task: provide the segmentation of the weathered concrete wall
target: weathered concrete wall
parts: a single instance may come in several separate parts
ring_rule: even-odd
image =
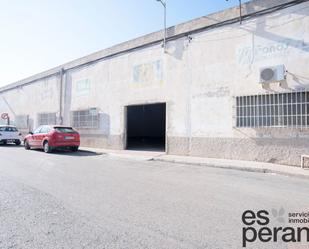
[[[187,154],[203,156],[276,162],[299,165],[301,154],[308,154],[308,139],[306,130],[279,128],[255,129],[235,128],[233,117],[235,113],[233,96],[238,96],[260,94],[268,92],[275,93],[304,89],[308,89],[309,79],[308,65],[309,61],[309,33],[308,2],[273,14],[248,21],[241,26],[235,25],[194,36],[190,49],[192,54],[191,66],[192,70],[191,105],[191,139],[188,146],[190,150]],[[280,86],[277,84],[271,85],[265,89],[259,83],[259,71],[261,67],[279,65],[284,64],[289,72],[286,82]]]
[[[8,113],[11,118],[11,121],[14,123],[16,116],[25,115],[29,115],[29,127],[24,132],[31,130],[37,126],[38,122],[38,113],[48,113],[52,112],[57,113],[59,118],[59,110],[60,82],[59,77],[55,76],[44,80],[36,81],[35,83],[4,92],[0,94],[0,113]],[[0,122],[4,123],[4,119]]]
[[[270,128],[264,129],[235,128],[234,115],[235,96],[261,94],[269,92],[283,92],[309,88],[309,3],[307,2],[243,22],[208,30],[175,40],[168,42],[167,53],[164,53],[160,44],[154,44],[146,48],[136,50],[65,71],[63,78],[63,104],[62,109],[64,124],[70,125],[70,111],[98,108],[100,116],[100,127],[96,129],[80,129],[83,145],[117,149],[123,149],[125,145],[125,107],[129,105],[152,103],[167,103],[167,153],[174,154],[265,161],[295,165],[299,165],[300,154],[309,154],[309,132],[305,129]],[[0,93],[0,112],[6,112],[30,115],[35,127],[38,112],[57,112],[60,116],[60,75],[55,76]],[[284,64],[289,72],[286,82],[281,85],[272,85],[264,89],[259,82],[260,67]],[[238,10],[235,8],[225,12],[198,19],[187,24],[182,24],[168,31],[174,34],[211,24],[216,20],[223,20],[237,16]],[[156,33],[138,39],[129,44],[123,44],[110,49],[115,50],[140,44],[144,41],[155,41],[162,33]],[[265,2],[273,6],[273,2],[261,0],[244,5],[244,14],[267,7]],[[69,68],[110,52],[105,50],[62,66],[64,68]],[[87,87],[81,87],[82,83],[87,81]],[[60,67],[50,71],[55,74]]]

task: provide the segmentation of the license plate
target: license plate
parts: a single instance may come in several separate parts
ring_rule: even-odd
[[[71,136],[65,136],[64,138],[67,140],[73,140],[75,138]]]

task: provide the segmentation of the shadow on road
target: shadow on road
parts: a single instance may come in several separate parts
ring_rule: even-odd
[[[69,150],[54,150],[51,154],[51,155],[53,154],[65,156],[83,157],[94,156],[103,155],[104,153],[97,152],[86,150],[78,150],[77,152],[73,152]]]
[[[51,155],[56,155],[80,157],[96,156],[105,154],[106,153],[102,153],[88,150],[78,150],[77,152],[73,152],[70,150],[62,149],[58,149],[53,151],[52,151]],[[6,148],[19,149],[23,149],[25,148],[21,145],[9,144],[0,144],[0,150],[2,146],[3,147]],[[31,151],[36,151],[39,153],[43,153],[45,152],[41,149],[31,149]]]
[[[8,144],[0,144],[0,149],[1,147],[10,148],[23,148],[23,146],[22,145]]]

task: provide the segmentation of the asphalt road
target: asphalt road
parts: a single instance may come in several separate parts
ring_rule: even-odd
[[[0,146],[0,249],[27,249],[90,248],[125,248],[136,249],[141,248],[166,249],[216,248],[225,249],[242,248],[242,213],[248,209],[256,210],[263,209],[267,210],[284,208],[285,212],[304,211],[309,212],[309,181],[271,174],[263,174],[165,163],[114,158],[89,152],[79,152],[75,153],[63,152],[52,154],[46,154],[41,151],[25,151],[22,147],[8,146]],[[249,243],[248,248],[309,248],[277,243]]]

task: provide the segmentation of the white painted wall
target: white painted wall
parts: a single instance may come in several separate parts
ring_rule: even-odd
[[[59,101],[60,85],[58,77],[52,77],[47,79],[41,80],[31,84],[20,87],[10,91],[5,92],[0,94],[0,113],[7,112],[13,122],[15,120],[15,116],[20,115],[29,115],[30,121],[30,129],[37,126],[38,122],[37,118],[39,113],[50,113],[55,112],[59,117]]]

